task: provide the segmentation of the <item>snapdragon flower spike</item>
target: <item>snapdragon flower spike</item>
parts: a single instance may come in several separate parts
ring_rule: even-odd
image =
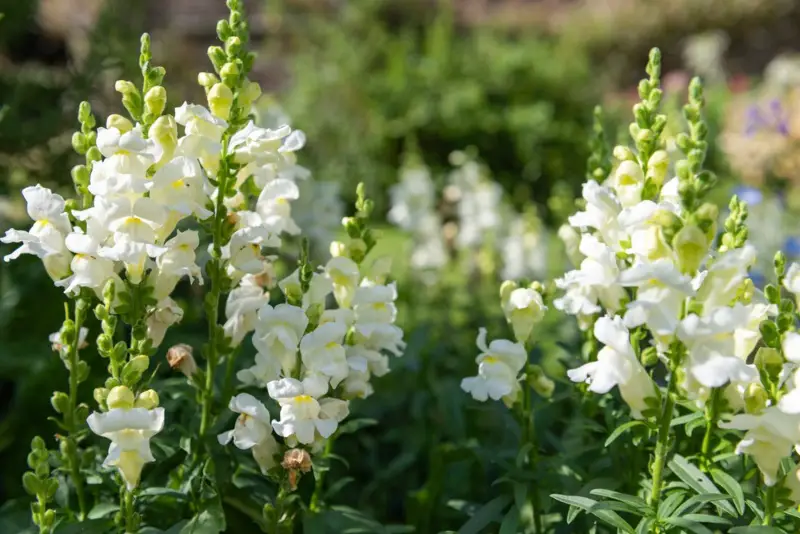
[[[287,439],[290,446],[294,443],[309,445],[328,438],[336,431],[339,423],[349,414],[348,401],[334,398],[322,398],[327,390],[327,384],[323,381],[311,378],[300,381],[289,377],[271,382],[267,386],[270,397],[277,401],[281,406],[280,419],[272,421],[272,426],[277,434]]]

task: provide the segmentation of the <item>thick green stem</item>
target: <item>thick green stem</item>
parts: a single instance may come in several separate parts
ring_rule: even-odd
[[[530,469],[534,469],[538,462],[538,446],[535,431],[535,425],[533,411],[533,391],[527,383],[523,383],[523,400],[521,414],[522,420],[523,440],[523,444],[528,445],[528,463]],[[534,526],[534,532],[539,534],[544,532],[542,521],[538,491],[538,486],[535,482],[532,486],[532,502]]]
[[[711,461],[710,455],[711,445],[711,438],[716,427],[718,416],[718,400],[722,390],[718,388],[713,388],[705,408],[706,427],[701,449],[701,459],[703,468],[707,473],[710,469]]]
[[[767,526],[772,526],[773,516],[775,512],[776,500],[776,486],[769,486],[764,492],[764,515],[762,525]]]
[[[227,406],[233,395],[234,389],[233,379],[236,359],[240,352],[239,347],[237,347],[228,356],[226,363],[226,368],[222,391],[223,391],[221,406]]]
[[[322,493],[324,490],[324,486],[326,475],[328,469],[320,472],[315,481],[315,488],[311,498],[309,507],[312,512],[317,513],[321,511],[321,505]],[[332,450],[334,438],[336,436],[331,436],[326,443],[322,458],[327,460]]]
[[[670,377],[665,399],[660,417],[652,476],[653,478],[650,499],[651,507],[657,511],[660,500],[663,480],[663,472],[666,462],[669,445],[670,427],[673,415],[674,407],[674,395],[676,387],[676,383],[673,372]]]
[[[66,416],[69,430],[67,439],[67,462],[71,478],[75,487],[79,508],[79,520],[84,521],[87,512],[83,478],[80,473],[80,465],[77,450],[77,443],[75,437],[81,423],[76,416],[78,401],[79,373],[78,369],[79,365],[80,333],[85,319],[88,303],[81,302],[79,297],[75,302],[74,322],[75,334],[68,350],[69,374],[69,407]]]
[[[125,527],[125,534],[133,534],[139,531],[135,521],[134,512],[134,493],[126,489],[124,493],[122,505],[122,510],[124,515]]]

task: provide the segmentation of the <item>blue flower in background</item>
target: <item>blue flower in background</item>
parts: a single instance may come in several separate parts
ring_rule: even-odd
[[[772,99],[769,103],[765,110],[757,104],[753,104],[748,107],[746,111],[745,126],[745,136],[751,136],[760,131],[773,131],[785,136],[789,135],[788,118],[780,101],[776,99]]]
[[[800,237],[795,236],[787,238],[784,244],[784,250],[787,256],[791,258],[795,258],[800,257]]]
[[[753,283],[755,287],[759,288],[764,286],[766,282],[766,277],[759,271],[752,271],[748,274]]]
[[[738,196],[738,198],[750,206],[754,206],[760,204],[763,200],[764,196],[762,191],[758,188],[747,186],[739,186],[734,189],[733,193]]]

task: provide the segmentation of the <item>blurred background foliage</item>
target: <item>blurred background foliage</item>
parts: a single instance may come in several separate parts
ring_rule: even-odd
[[[319,180],[339,183],[347,206],[351,205],[356,182],[363,181],[378,204],[378,225],[390,207],[389,190],[410,153],[426,162],[439,192],[445,189],[452,151],[472,147],[517,213],[531,208],[544,219],[539,231],[550,236],[574,207],[574,198],[585,178],[593,106],[604,103],[607,138],[625,139],[637,81],[649,47],[660,46],[665,53],[664,82],[674,133],[682,127],[679,111],[689,75],[700,74],[707,80],[712,144],[709,163],[729,189],[746,185],[755,210],[763,208],[753,235],[771,234],[770,246],[792,247],[791,229],[798,213],[796,160],[798,152],[797,60],[800,2],[793,0],[570,1],[406,0],[255,0],[248,2],[259,59],[256,78],[309,138],[301,158]],[[393,361],[394,372],[375,381],[376,395],[353,406],[355,414],[379,422],[337,441],[336,452],[349,463],[335,466],[335,481],[353,477],[331,500],[362,510],[383,523],[406,523],[423,533],[459,528],[471,511],[497,494],[493,481],[514,469],[518,428],[502,406],[475,403],[458,388],[461,378],[473,373],[477,328],[487,326],[491,338],[507,335],[497,298],[498,274],[464,267],[465,257],[455,257],[433,282],[421,279],[408,262],[409,237],[387,226],[381,246],[395,257],[400,293],[400,312],[409,345],[405,358]],[[19,188],[38,182],[67,192],[72,158],[69,141],[79,100],[88,99],[101,120],[118,107],[112,81],[134,71],[139,33],[153,30],[155,57],[166,66],[169,93],[200,101],[203,92],[194,82],[198,70],[206,70],[205,48],[213,38],[214,22],[225,9],[223,0],[0,0],[0,233],[25,217]],[[48,395],[63,386],[66,374],[46,339],[61,323],[60,295],[34,258],[0,265],[0,495],[7,517],[21,494],[20,478],[32,435],[53,436]],[[627,444],[604,448],[601,439],[587,440],[586,428],[603,436],[619,419],[601,399],[588,402],[563,383],[563,367],[578,358],[582,343],[575,325],[552,314],[542,328],[541,344],[534,357],[559,385],[553,401],[542,402],[538,414],[543,476],[558,478],[566,493],[577,493],[582,479],[611,477],[623,488],[636,484],[624,479]],[[187,316],[163,344],[186,342],[199,346],[205,331],[199,296],[186,286],[180,296]],[[558,245],[544,249],[550,273],[562,271],[566,261]],[[100,358],[88,354],[96,376],[103,375]],[[158,380],[175,382],[162,364]],[[589,524],[577,521],[572,532],[588,532]],[[242,363],[253,350],[246,341]],[[572,464],[572,474],[558,468]]]

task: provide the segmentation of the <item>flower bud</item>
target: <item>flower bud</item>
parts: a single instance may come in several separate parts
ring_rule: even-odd
[[[72,134],[71,143],[74,151],[80,155],[86,154],[87,148],[87,140],[85,135],[80,132],[76,132]]]
[[[544,373],[544,370],[538,365],[533,364],[528,366],[527,375],[527,379],[528,385],[542,397],[546,399],[551,398],[556,384]]]
[[[88,163],[93,163],[102,160],[103,158],[102,154],[98,147],[93,146],[88,149],[86,155],[86,159]]]
[[[159,397],[156,391],[149,389],[139,394],[134,406],[137,408],[144,408],[150,410],[158,407],[159,403]]]
[[[699,227],[690,224],[684,227],[677,233],[673,239],[672,245],[678,257],[678,265],[681,271],[685,274],[694,274],[697,270],[708,252],[708,240],[704,232]]]
[[[220,76],[225,84],[229,87],[235,87],[237,83],[240,72],[238,67],[236,63],[230,62],[226,62],[220,70]]]
[[[107,118],[106,125],[107,128],[113,128],[117,129],[121,133],[127,133],[133,129],[133,125],[130,120],[118,114],[112,114]]]
[[[198,84],[205,88],[207,92],[214,85],[220,81],[215,74],[206,72],[199,73],[197,78]]]
[[[261,96],[262,92],[260,85],[256,82],[248,80],[245,80],[242,88],[239,93],[239,99],[243,107],[248,108]]]
[[[160,116],[164,110],[167,99],[167,93],[163,86],[157,85],[148,90],[144,97],[146,110],[154,116]]]
[[[101,408],[106,405],[106,400],[109,394],[109,390],[105,388],[98,387],[93,390],[93,398]]]
[[[23,474],[22,481],[24,489],[31,495],[35,496],[41,492],[42,484],[41,480],[32,472],[28,471]]]
[[[348,246],[349,255],[356,263],[360,263],[364,258],[366,254],[367,247],[365,242],[361,239],[352,239]]]
[[[783,368],[784,361],[779,351],[774,348],[766,347],[760,347],[756,354],[754,362],[757,368],[766,372],[768,376],[774,380],[779,376]]]
[[[657,349],[651,346],[652,347],[647,347],[641,352],[640,361],[645,367],[649,367],[654,365],[658,362],[658,358]]]
[[[230,56],[234,56],[238,55],[241,51],[242,47],[242,43],[240,38],[236,36],[233,36],[228,38],[225,42],[225,52]]]
[[[55,519],[55,511],[52,509],[47,509],[42,516],[41,520],[42,524],[48,531],[53,526]]]
[[[90,178],[90,174],[88,168],[84,165],[77,165],[71,169],[71,174],[74,184],[78,187],[85,187],[89,185]]]
[[[518,288],[518,284],[514,281],[510,280],[506,280],[501,284],[500,288],[499,293],[501,300],[503,307],[508,301],[512,292]]]
[[[140,354],[131,359],[126,365],[126,367],[130,366],[134,370],[139,372],[143,372],[147,370],[149,366],[149,356],[142,354]]]
[[[630,148],[622,145],[617,145],[613,150],[613,156],[619,161],[636,161],[636,157]]]
[[[649,158],[647,165],[648,169],[647,173],[647,177],[659,186],[663,183],[666,176],[669,164],[669,158],[667,152],[663,150],[658,150]]]
[[[769,396],[761,384],[756,383],[749,384],[744,393],[745,410],[751,414],[755,414],[759,413],[766,407],[769,400]]]
[[[56,412],[60,414],[64,414],[69,411],[69,398],[66,393],[60,392],[54,392],[51,398],[51,404],[53,408]]]
[[[342,242],[336,241],[332,241],[330,247],[330,253],[332,257],[347,256],[347,246]]]
[[[138,93],[138,91],[133,83],[129,81],[123,80],[117,80],[115,83],[115,91],[125,95],[133,93]]]
[[[197,366],[193,356],[193,351],[192,347],[186,344],[178,344],[169,349],[166,356],[168,363],[172,369],[176,369],[183,373],[188,378],[192,376],[197,370]]]
[[[229,87],[222,83],[216,83],[209,91],[207,96],[209,108],[214,115],[224,120],[228,119],[230,115],[231,106],[233,102],[233,93]]]
[[[207,54],[215,69],[215,70],[219,71],[227,60],[226,54],[222,48],[218,46],[212,46],[208,48]]]
[[[296,448],[288,450],[285,454],[281,466],[288,471],[289,486],[292,491],[296,490],[299,474],[310,472],[312,465],[309,453],[303,449]]]
[[[134,407],[135,398],[133,393],[127,386],[117,386],[109,391],[106,401],[109,409],[130,409]]]
[[[162,115],[157,118],[151,126],[148,132],[149,137],[157,142],[161,146],[165,154],[160,161],[168,161],[176,148],[178,143],[177,124],[172,115]]]

